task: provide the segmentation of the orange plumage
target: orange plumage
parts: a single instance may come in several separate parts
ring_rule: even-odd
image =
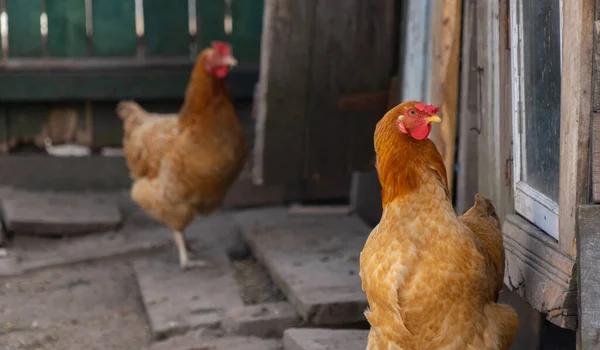
[[[408,350],[445,349],[508,349],[515,337],[518,327],[518,319],[515,311],[507,305],[497,304],[498,294],[503,285],[504,254],[500,224],[493,205],[490,201],[478,195],[474,207],[459,217],[454,212],[448,190],[446,174],[442,158],[434,145],[427,137],[431,128],[430,122],[440,122],[433,108],[423,108],[424,104],[412,101],[395,106],[378,122],[375,133],[375,148],[377,156],[377,168],[382,188],[383,215],[380,222],[371,233],[360,256],[360,273],[369,304],[366,316],[371,325],[367,350],[401,349]]]
[[[117,106],[117,112],[124,122],[124,153],[134,182],[131,192],[132,199],[149,214],[173,230],[175,242],[179,250],[181,264],[183,268],[193,265],[189,260],[182,232],[198,213],[209,214],[221,205],[228,189],[240,173],[246,159],[247,147],[246,139],[236,113],[224,78],[230,67],[236,63],[226,43],[213,43],[213,47],[203,50],[194,67],[187,89],[184,104],[178,114],[164,115],[150,114],[135,102],[123,101]],[[196,261],[195,265],[203,265],[207,262]]]

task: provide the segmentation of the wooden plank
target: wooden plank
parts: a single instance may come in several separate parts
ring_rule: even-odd
[[[512,118],[504,117],[511,114],[511,107],[507,87],[510,88],[510,48],[505,45],[509,29],[505,20],[508,15],[508,1],[502,0],[495,0],[488,2],[476,2],[476,17],[477,57],[476,61],[478,86],[477,95],[472,97],[478,100],[477,117],[478,123],[476,131],[478,135],[478,169],[467,169],[463,171],[478,171],[478,191],[483,195],[492,200],[501,219],[513,211],[513,198],[510,191],[510,186],[506,186],[505,167],[510,156],[512,148]]]
[[[395,57],[394,49],[396,41],[396,1],[389,0],[374,2],[359,0],[349,0],[342,2],[318,1],[316,9],[310,75],[310,85],[307,104],[308,126],[307,145],[304,175],[311,179],[336,178],[356,169],[355,164],[364,169],[364,161],[353,154],[356,149],[372,150],[372,137],[376,121],[382,117],[382,111],[371,113],[370,127],[363,124],[365,115],[349,115],[338,110],[337,99],[345,94],[361,92],[375,92],[389,89],[391,77],[394,71]],[[357,134],[362,132],[368,137],[362,138]],[[355,127],[356,123],[360,123],[360,128]],[[357,142],[362,139],[366,142]]]
[[[444,159],[450,192],[453,194],[456,141],[459,81],[459,72],[461,45],[462,0],[433,0],[432,35],[432,53],[429,67],[431,71],[429,96],[432,104],[439,105],[441,116],[445,119],[432,139]]]
[[[87,55],[87,42],[86,29],[85,6],[85,0],[46,0],[46,10],[48,21],[48,37],[47,39],[48,51],[51,56],[64,57],[75,57]]]
[[[263,18],[264,0],[256,0],[252,1],[242,0],[231,0],[231,13],[233,26],[231,36],[232,45],[235,55],[240,62],[259,62],[261,49],[261,35],[263,23]]]
[[[28,101],[51,100],[111,100],[128,98],[133,99],[181,98],[184,94],[189,78],[192,63],[178,67],[143,70],[139,69],[125,69],[70,71],[60,70],[0,73],[0,101]],[[247,70],[237,69],[232,71],[227,79],[234,98],[251,98],[258,76],[257,70]]]
[[[171,0],[167,2],[160,0],[144,0],[144,29],[145,27],[144,41],[149,55],[185,55],[189,54],[190,37],[188,27],[188,0]]]
[[[543,313],[549,321],[563,328],[576,329],[577,325],[577,292],[574,259],[562,253],[556,241],[532,224],[518,215],[509,214],[503,226],[504,244],[506,255],[506,270],[504,281],[507,287],[518,294],[535,309]]]
[[[228,41],[229,39],[224,30],[225,6],[225,1],[203,0],[196,0],[197,31],[198,31],[197,39],[198,47],[202,49],[203,48],[208,47],[213,40],[219,40]],[[238,48],[232,45],[233,52],[236,57],[238,56]]]
[[[119,1],[92,1],[92,7],[93,29],[92,44],[93,56],[132,56],[136,54],[138,40],[135,27],[135,0],[123,0]]]
[[[590,165],[589,156],[591,100],[593,43],[594,17],[595,0],[583,0],[563,7],[561,106],[560,170],[559,177],[560,194],[559,199],[559,230],[560,234],[559,243],[563,252],[572,256],[576,256],[576,234],[577,220],[577,205],[589,202],[589,181]]]
[[[578,283],[579,297],[579,326],[581,346],[581,350],[596,349],[600,348],[600,266],[597,261],[600,261],[600,206],[595,205],[593,206],[583,205],[578,208],[579,229],[577,242],[578,246],[578,253],[579,279]]]
[[[40,16],[42,12],[40,0],[8,0],[6,3],[6,9],[8,17],[8,31],[9,57],[42,56],[42,43],[40,25]]]
[[[591,156],[592,168],[592,199],[594,203],[600,203],[600,98],[598,95],[600,92],[600,21],[595,21],[594,26],[594,41],[592,81],[592,89],[593,111],[591,123],[592,125],[592,136],[591,134],[592,152]]]
[[[592,147],[592,193],[594,203],[600,203],[600,113],[593,113],[592,118],[592,133],[591,137]]]
[[[478,130],[479,124],[478,111],[479,107],[478,90],[478,78],[480,73],[477,67],[477,41],[476,0],[465,0],[463,8],[463,32],[461,57],[462,65],[461,73],[460,96],[458,119],[459,121],[457,161],[458,165],[456,172],[455,211],[462,214],[473,205],[473,199],[478,189],[478,146]]]
[[[265,4],[264,27],[261,44],[262,49],[261,56],[260,73],[256,111],[256,140],[254,150],[254,161],[253,178],[255,183],[266,185],[297,181],[302,177],[305,145],[304,136],[306,125],[305,119],[307,111],[306,106],[309,87],[310,61],[316,0],[297,1],[293,0],[267,0]]]
[[[430,58],[431,43],[431,18],[432,0],[407,0],[402,23],[406,23],[401,34],[402,39],[401,52],[403,65],[400,76],[402,77],[401,96],[401,101],[414,100],[424,101],[428,99],[429,83],[429,67],[428,63]]]
[[[497,162],[499,162],[501,170],[493,172],[493,169],[480,169],[492,173],[495,178],[498,196],[495,200],[496,211],[501,221],[509,214],[514,213],[514,199],[512,191],[512,156],[513,152],[512,147],[512,118],[503,117],[512,114],[512,81],[510,37],[509,4],[509,0],[499,0],[498,5],[499,7],[498,22],[494,23],[499,29],[498,38],[498,65],[499,69],[498,73],[499,107],[497,125],[500,135],[508,135],[508,137],[500,137],[499,144],[499,153]],[[484,123],[481,113],[479,116],[480,123]]]
[[[592,71],[593,76],[592,85],[592,92],[600,92],[600,79],[598,79],[600,76],[600,21],[594,21],[594,36],[592,66],[593,64]],[[600,112],[600,97],[593,95],[593,103],[592,107],[594,112]]]

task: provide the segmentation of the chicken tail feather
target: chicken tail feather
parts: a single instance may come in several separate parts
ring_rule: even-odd
[[[479,217],[484,218],[489,217],[493,218],[496,222],[498,227],[502,226],[501,225],[500,220],[497,214],[496,209],[492,201],[485,197],[479,194],[475,194],[475,204],[463,215],[466,216]]]
[[[148,115],[148,112],[144,109],[137,103],[134,101],[121,101],[117,106],[116,111],[117,115],[123,120],[126,120],[134,118],[136,119],[140,116]]]
[[[485,315],[488,320],[487,328],[484,334],[485,343],[487,348],[507,350],[513,342],[517,334],[519,326],[519,320],[516,311],[507,305],[491,303],[485,307]]]

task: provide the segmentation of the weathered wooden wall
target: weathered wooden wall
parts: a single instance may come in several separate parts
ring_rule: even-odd
[[[265,5],[265,27],[263,32],[260,82],[257,91],[257,137],[254,174],[256,183],[282,183],[304,179],[329,179],[348,178],[352,170],[372,168],[372,134],[376,122],[385,110],[385,103],[371,111],[341,111],[340,104],[345,96],[358,94],[388,91],[395,66],[396,47],[396,1],[390,0],[377,1],[355,0],[336,2],[325,0],[266,0]]]
[[[429,68],[428,64],[431,50],[431,25],[430,20],[432,8],[432,0],[409,0],[402,3],[398,10],[398,15],[400,19],[397,23],[396,29],[398,33],[397,58],[395,63],[398,72],[396,92],[392,91],[389,103],[397,104],[405,100],[414,99],[424,101],[428,99],[429,79]],[[356,213],[368,223],[374,226],[379,221],[382,212],[381,201],[381,186],[378,179],[377,172],[373,170],[369,172],[357,172],[353,175],[351,193],[351,204]],[[373,130],[369,129],[369,151],[372,152],[372,146]],[[375,118],[381,118],[382,114]]]
[[[460,108],[458,116],[459,124],[459,138],[457,188],[457,211],[461,212],[472,205],[473,195],[478,192],[492,199],[503,222],[504,243],[507,259],[505,281],[508,287],[536,309],[544,313],[549,321],[563,328],[573,329],[577,326],[575,261],[570,248],[573,241],[568,232],[557,242],[533,225],[515,213],[512,192],[512,119],[511,46],[509,4],[507,0],[497,0],[486,2],[464,0],[463,37]],[[577,138],[565,134],[563,142],[570,143]],[[576,70],[571,68],[562,75],[572,77]],[[572,28],[567,33],[574,38],[576,30]],[[523,327],[520,337],[529,336]],[[574,186],[560,186],[569,192]],[[576,204],[564,204],[570,209]],[[561,145],[561,163],[564,156]],[[539,323],[538,328],[546,327]]]

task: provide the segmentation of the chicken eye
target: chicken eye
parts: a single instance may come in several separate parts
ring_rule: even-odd
[[[414,110],[410,110],[409,113],[412,117],[413,116],[417,114],[416,113]]]

